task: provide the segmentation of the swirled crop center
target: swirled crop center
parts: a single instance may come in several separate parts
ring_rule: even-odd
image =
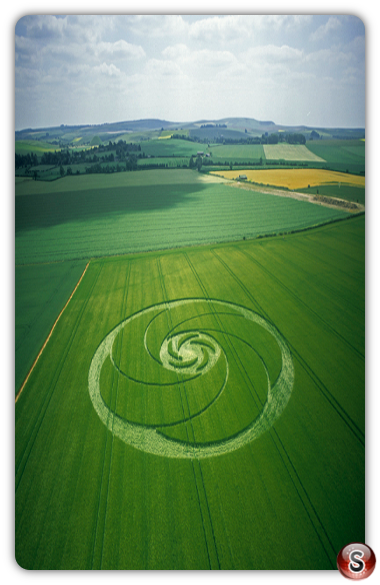
[[[233,451],[254,440],[271,427],[276,419],[281,415],[289,400],[292,391],[294,379],[294,369],[292,357],[286,341],[276,328],[261,316],[247,308],[230,302],[213,299],[194,298],[173,301],[155,305],[138,312],[124,320],[105,337],[95,352],[90,365],[88,380],[90,398],[99,417],[105,426],[116,436],[132,447],[156,455],[178,458],[201,458],[217,456]],[[128,421],[111,410],[102,397],[100,385],[100,377],[103,364],[108,357],[115,366],[112,356],[112,348],[117,335],[129,324],[147,314],[173,310],[184,305],[198,305],[202,303],[214,311],[216,307],[222,307],[247,320],[259,325],[275,339],[281,352],[281,371],[275,383],[271,386],[268,375],[268,392],[266,401],[258,417],[250,424],[232,437],[205,444],[196,444],[166,437],[157,429],[151,426]],[[197,331],[176,332],[172,331],[163,341],[160,351],[161,366],[170,371],[185,373],[192,377],[202,376],[218,362],[223,352],[213,337],[209,334]],[[228,374],[228,362],[226,379],[219,393],[224,389]],[[145,349],[148,350],[145,336],[144,341]]]

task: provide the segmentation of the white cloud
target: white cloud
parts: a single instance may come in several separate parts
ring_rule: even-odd
[[[315,32],[310,35],[310,41],[319,41],[323,39],[327,36],[331,34],[331,32],[341,28],[342,23],[336,16],[331,16],[325,24],[320,26]]]
[[[128,27],[134,34],[145,37],[175,37],[187,35],[188,25],[181,15],[134,15],[128,17]]]
[[[322,103],[318,111],[332,118],[332,114],[324,103],[335,104],[333,96],[347,94],[346,105],[355,102],[347,90],[347,82],[357,80],[357,94],[364,91],[365,45],[364,28],[359,19],[302,15],[152,15],[92,16],[88,15],[50,16],[25,16],[17,23],[15,36],[16,128],[41,124],[83,122],[97,123],[103,120],[154,117],[182,120],[238,115],[270,118],[279,123],[298,115],[304,102],[307,115],[311,99]],[[351,109],[355,117],[363,102]]]
[[[242,31],[246,32],[249,27],[250,19],[246,17],[237,15],[230,15],[226,16],[217,16],[210,18],[205,18],[195,22],[190,26],[189,37],[195,39],[199,39],[203,41],[209,41],[217,37],[219,39],[223,40],[236,38],[242,35]]]
[[[170,59],[177,60],[185,59],[189,55],[190,51],[190,49],[184,44],[178,44],[170,46],[169,46],[165,48],[162,52],[163,57]]]
[[[280,64],[293,62],[294,63],[299,63],[304,59],[304,54],[302,50],[291,47],[287,45],[278,46],[274,45],[264,45],[249,49],[246,53],[245,58],[247,62],[257,61],[264,66],[266,64]]]
[[[116,77],[121,75],[121,71],[113,64],[109,65],[103,62],[102,64],[97,66],[93,67],[92,71],[96,74],[100,73],[109,77]]]
[[[33,39],[38,39],[39,41],[43,41],[47,39],[58,39],[62,37],[67,26],[67,20],[65,19],[50,15],[44,15],[42,16],[27,16],[23,18],[23,23],[26,28],[28,38]]]
[[[190,71],[198,77],[201,77],[212,69],[225,69],[238,64],[238,61],[232,52],[225,50],[216,50],[208,49],[192,50],[182,43],[177,45],[166,47],[162,52],[163,57],[179,64],[183,70]]]
[[[295,27],[305,26],[309,21],[310,23],[311,16],[307,15],[278,15],[275,14],[271,15],[256,15],[251,17],[255,28],[258,30],[263,29],[273,29],[278,32],[281,29],[287,29]]]
[[[345,50],[349,51],[354,59],[362,61],[364,66],[365,52],[365,39],[364,35],[360,35],[355,37],[351,42],[347,44]]]
[[[15,60],[17,64],[21,63],[26,66],[27,65],[31,66],[36,63],[40,62],[40,57],[38,53],[35,49],[35,42],[31,39],[15,35]]]
[[[172,61],[161,60],[153,58],[149,60],[146,65],[144,72],[147,76],[151,76],[156,78],[160,76],[177,76],[181,74],[181,69],[178,64]]]
[[[143,48],[139,45],[135,45],[121,39],[113,43],[109,42],[101,42],[92,46],[95,54],[103,58],[122,59],[141,59],[145,57],[145,52]]]
[[[212,65],[224,64],[235,61],[236,59],[232,52],[225,50],[203,49],[193,50],[185,44],[181,43],[180,44],[172,45],[165,48],[161,53],[164,58],[184,64],[196,64],[207,65],[208,63]]]
[[[240,40],[248,37],[251,43],[254,42],[256,35],[264,30],[278,32],[282,29],[300,28],[305,26],[311,22],[312,16],[308,15],[225,15],[201,19],[191,24],[189,31],[189,38],[204,41],[202,42]]]

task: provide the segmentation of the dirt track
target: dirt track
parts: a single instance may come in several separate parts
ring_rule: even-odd
[[[257,192],[296,199],[303,201],[307,201],[311,203],[337,209],[341,209],[353,213],[357,213],[365,210],[365,206],[361,204],[348,201],[343,199],[302,193],[295,191],[291,191],[257,185],[250,183],[243,183],[232,180],[224,179],[224,182],[230,186],[247,190],[252,190]]]

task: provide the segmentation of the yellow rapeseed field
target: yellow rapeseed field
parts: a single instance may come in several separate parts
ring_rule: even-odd
[[[342,183],[361,187],[365,187],[365,177],[321,169],[272,169],[270,170],[250,170],[228,171],[213,171],[212,173],[223,177],[227,179],[238,179],[239,175],[246,175],[248,181],[255,183],[291,189],[299,189],[327,184],[331,184]]]

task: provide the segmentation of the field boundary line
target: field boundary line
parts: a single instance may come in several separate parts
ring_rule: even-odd
[[[80,284],[85,274],[90,263],[90,260],[86,266],[82,274],[70,296],[63,308],[60,312],[53,325],[42,347],[34,361],[22,385],[15,398],[15,404],[16,404],[30,376],[36,365],[48,342],[60,318],[65,310]]]
[[[16,491],[17,491],[30,455],[42,424],[54,392],[60,375],[74,338],[76,336],[78,327],[84,311],[88,303],[88,296],[80,309],[70,333],[69,338],[61,355],[58,366],[55,370],[52,382],[49,387],[49,390],[44,399],[31,432],[19,464],[16,463],[16,473],[15,477],[17,482]],[[96,285],[101,269],[100,270],[92,283],[90,296]],[[17,481],[18,475],[21,478]]]

